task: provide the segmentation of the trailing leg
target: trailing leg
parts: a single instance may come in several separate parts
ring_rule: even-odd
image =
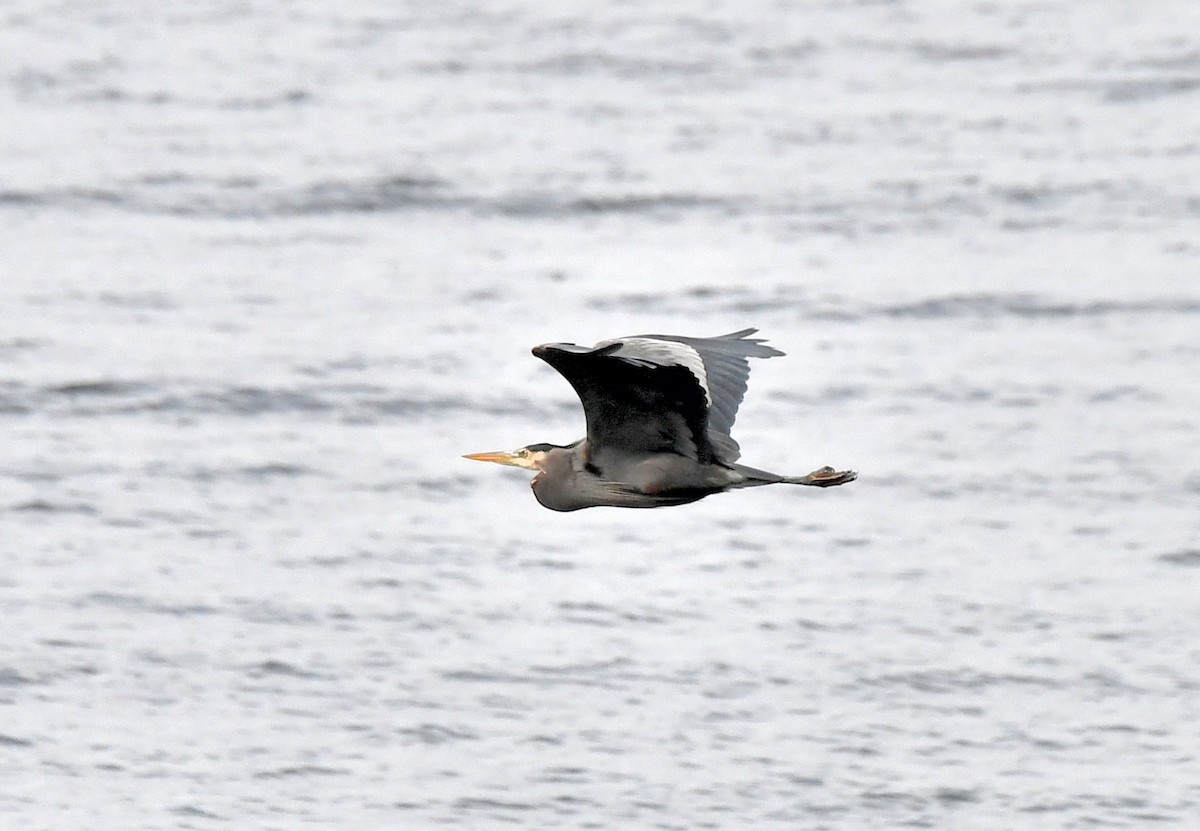
[[[843,471],[837,471],[827,465],[804,476],[798,477],[787,477],[782,480],[786,483],[822,487],[838,486],[853,481],[857,478],[857,473],[851,470]]]

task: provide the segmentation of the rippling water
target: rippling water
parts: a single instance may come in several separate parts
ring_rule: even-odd
[[[1192,3],[716,3],[648,9],[632,4],[389,4],[352,0],[336,4],[7,3],[0,11],[0,425],[0,610],[0,816],[13,828],[488,828],[864,828],[1193,827],[1200,810],[1200,383],[1200,196],[1200,45]],[[657,331],[707,335],[757,325],[789,357],[757,363],[736,433],[748,463],[799,474],[825,463],[859,469],[860,481],[833,491],[777,488],[724,495],[674,510],[552,514],[533,502],[526,475],[463,462],[459,453],[578,438],[583,424],[569,386],[527,352],[534,343]]]

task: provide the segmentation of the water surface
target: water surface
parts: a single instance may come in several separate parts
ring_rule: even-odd
[[[1200,810],[1200,441],[1198,222],[1200,51],[1189,3],[969,3],[724,3],[651,10],[628,4],[382,4],[353,0],[329,6],[9,3],[0,14],[0,309],[0,558],[0,815],[18,828],[530,827],[537,828],[1190,827]],[[709,335],[756,325],[789,357],[757,362],[736,432],[748,463],[799,474],[825,463],[859,469],[861,480],[840,490],[763,488],[662,511],[545,512],[531,499],[526,474],[462,462],[460,453],[579,438],[583,421],[567,384],[527,352],[532,344],[654,331]]]

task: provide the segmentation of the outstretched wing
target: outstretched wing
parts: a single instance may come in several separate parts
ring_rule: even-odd
[[[714,338],[693,338],[664,335],[643,335],[602,342],[591,348],[567,344],[546,344],[532,351],[560,372],[577,391],[586,413],[588,442],[595,450],[610,449],[647,453],[672,452],[706,463],[716,460],[730,464],[739,457],[739,447],[729,434],[746,389],[749,368],[747,357],[771,357],[784,354],[749,336],[757,330],[748,329]]]
[[[734,462],[740,455],[740,448],[730,435],[740,405],[745,395],[750,369],[747,358],[766,358],[784,356],[783,352],[767,345],[763,339],[749,337],[758,331],[751,328],[713,338],[694,338],[655,335],[650,337],[677,341],[692,348],[699,354],[704,367],[710,404],[709,410],[708,437],[722,462]]]

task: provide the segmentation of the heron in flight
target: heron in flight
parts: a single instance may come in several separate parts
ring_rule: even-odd
[[[711,338],[645,335],[603,341],[590,348],[567,343],[538,345],[531,351],[562,374],[580,397],[586,419],[586,437],[566,446],[538,443],[509,452],[472,453],[464,457],[539,471],[530,484],[537,499],[546,508],[563,512],[598,506],[649,508],[686,504],[725,490],[781,483],[827,487],[845,484],[857,478],[856,471],[837,471],[827,466],[800,477],[784,476],[736,463],[741,452],[730,432],[746,389],[749,372],[748,357],[767,358],[784,355],[753,336],[755,328]]]

